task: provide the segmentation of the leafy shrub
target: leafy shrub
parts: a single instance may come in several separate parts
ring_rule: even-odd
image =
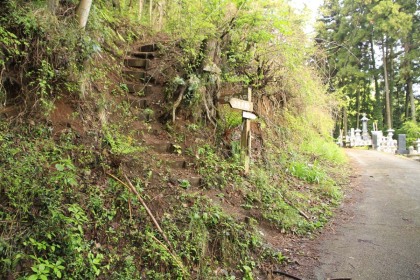
[[[24,131],[25,127],[19,127],[19,133],[1,122],[0,137],[1,141],[0,158],[1,162],[0,169],[1,178],[0,185],[0,219],[5,222],[0,224],[0,230],[2,238],[0,244],[0,274],[5,275],[26,275],[31,279],[44,279],[52,277],[64,278],[73,277],[90,277],[100,274],[101,256],[84,236],[87,229],[88,214],[82,207],[78,199],[80,194],[77,190],[81,187],[79,173],[75,163],[81,163],[78,156],[72,160],[69,156],[71,151],[79,151],[86,155],[88,149],[82,147],[74,148],[72,137],[63,137],[63,142],[57,146],[50,137],[50,130],[42,126],[27,128],[27,135]]]
[[[420,125],[412,121],[405,121],[401,128],[397,130],[396,134],[406,134],[406,140],[408,145],[411,145],[416,146],[415,141],[420,138]]]
[[[118,155],[124,155],[133,154],[137,152],[141,152],[145,150],[145,148],[140,146],[140,143],[137,143],[134,138],[125,135],[120,133],[117,126],[113,126],[109,127],[104,127],[104,139],[105,143],[109,145],[111,153]]]

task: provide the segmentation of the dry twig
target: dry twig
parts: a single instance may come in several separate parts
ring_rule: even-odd
[[[185,268],[184,266],[177,256],[174,255],[163,243],[154,236],[153,235],[149,235],[152,239],[162,246],[164,249],[168,251],[168,252],[174,260],[182,270],[186,276],[188,273]]]
[[[125,174],[124,175],[125,178],[128,183],[128,184],[124,182],[118,178],[114,175],[109,173],[106,174],[108,175],[119,182],[133,192],[137,197],[137,198],[146,210],[146,211],[152,220],[153,223],[165,241],[172,252],[174,251],[172,246],[167,237],[165,234],[157,221],[149,208],[145,202],[131,182]]]

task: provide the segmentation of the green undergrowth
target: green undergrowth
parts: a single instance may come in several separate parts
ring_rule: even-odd
[[[134,135],[125,135],[119,131],[118,126],[110,127],[103,127],[104,138],[104,142],[109,145],[109,149],[111,153],[117,156],[132,155],[138,153],[145,152],[146,148],[141,146],[141,145],[134,137]]]
[[[245,210],[249,211],[278,228],[283,232],[292,232],[300,235],[309,234],[322,227],[333,213],[335,207],[339,205],[343,196],[342,184],[347,174],[343,168],[346,162],[346,158],[342,150],[330,139],[321,137],[315,130],[307,130],[305,136],[298,140],[301,144],[297,146],[293,142],[278,136],[275,128],[263,128],[266,135],[264,158],[258,158],[254,157],[249,176],[243,177],[243,168],[240,158],[240,150],[236,143],[232,142],[229,157],[223,156],[220,151],[208,144],[197,148],[199,171],[205,181],[205,188],[218,189],[225,196],[225,192],[239,190],[243,195],[240,206]],[[301,137],[294,134],[286,131],[286,137]],[[272,138],[272,133],[276,134],[276,138]],[[288,129],[283,127],[283,133]]]
[[[310,233],[324,225],[333,212],[333,208],[338,205],[342,197],[342,192],[333,180],[323,171],[313,171],[308,166],[298,171],[282,170],[285,166],[280,163],[269,166],[255,166],[251,173],[250,180],[251,184],[246,189],[245,201],[244,208],[255,209],[260,211],[263,218],[280,229],[285,232],[291,232],[299,234],[305,234]],[[291,161],[290,165],[302,165],[304,164]],[[316,182],[313,178],[317,178]]]
[[[172,206],[165,208],[158,220],[171,245],[166,244],[161,234],[157,231],[143,207],[134,195],[119,182],[105,175],[104,171],[123,177],[109,166],[113,163],[103,151],[115,149],[113,145],[109,146],[109,136],[105,136],[106,141],[97,141],[96,148],[82,143],[73,132],[64,133],[59,139],[53,140],[49,127],[41,125],[12,127],[1,121],[0,127],[0,273],[11,279],[221,279],[231,279],[251,272],[263,260],[283,260],[281,253],[265,249],[257,230],[255,221],[239,222],[212,204],[210,200],[198,195],[173,195],[164,202]],[[140,178],[132,178],[133,185],[153,211],[162,211],[152,199],[146,184]],[[124,148],[125,155],[133,150]],[[215,272],[223,271],[222,275]]]
[[[197,148],[198,162],[198,169],[199,173],[203,178],[203,183],[205,187],[212,188],[216,188],[223,189],[229,184],[239,184],[243,181],[242,180],[243,167],[240,160],[239,148],[236,153],[234,153],[232,157],[226,158],[220,155],[216,149],[209,144],[206,144],[202,146]]]
[[[139,37],[138,28],[129,18],[117,16],[118,11],[110,12],[108,4],[100,3],[93,5],[90,12],[88,29],[83,30],[78,27],[74,12],[78,1],[70,1],[58,3],[55,12],[51,11],[49,5],[46,1],[32,1],[28,2],[16,0],[4,2],[0,9],[0,39],[2,43],[0,47],[0,68],[3,77],[0,89],[0,99],[2,103],[8,105],[24,100],[32,110],[24,113],[41,113],[46,117],[54,108],[54,101],[64,95],[68,96],[85,98],[90,90],[88,81],[96,82],[96,88],[105,92],[115,87],[106,77],[108,72],[118,73],[120,64],[115,60],[123,56],[127,43],[131,43]],[[103,59],[103,63],[91,67],[91,60]],[[105,63],[109,57],[112,61]],[[14,87],[6,86],[11,83]]]
[[[343,168],[346,158],[342,150],[337,147],[329,136],[321,133],[306,123],[305,119],[288,114],[283,119],[284,123],[280,126],[273,126],[265,128],[265,156],[260,159],[255,159],[248,182],[245,186],[245,196],[243,208],[261,212],[261,217],[285,232],[291,232],[299,234],[306,234],[322,227],[333,213],[334,208],[340,203],[343,196],[343,192],[340,186],[347,175]]]

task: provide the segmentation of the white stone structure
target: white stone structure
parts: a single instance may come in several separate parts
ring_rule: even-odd
[[[413,146],[409,146],[408,150],[408,154],[406,156],[409,158],[417,160],[420,160],[420,152],[418,150],[414,149],[414,147]],[[415,142],[417,145],[417,147],[419,147],[420,139],[419,139]]]
[[[417,151],[420,155],[420,138],[418,138],[416,142],[415,142],[417,146]]]
[[[374,139],[370,136],[368,129],[368,118],[364,112],[361,119],[362,123],[362,130],[351,128],[347,135],[345,137],[346,145],[351,147],[372,146],[373,149],[384,152],[395,153],[397,149],[397,140],[394,140],[393,137],[394,130],[389,128],[387,136],[384,136],[382,132],[377,129],[377,125],[378,124],[374,123],[374,129],[371,133]],[[418,149],[420,154],[420,138],[418,141]]]
[[[393,138],[393,134],[394,130],[392,129],[390,129],[386,132],[388,132],[387,136],[383,136],[381,131],[377,131],[376,133],[377,137],[377,146],[376,150],[389,153],[395,153],[397,149],[397,140],[394,140]]]
[[[362,139],[365,141],[370,141],[371,139],[368,130],[368,125],[367,123],[369,119],[366,117],[366,113],[363,113],[362,115],[363,117],[361,118],[362,124]]]

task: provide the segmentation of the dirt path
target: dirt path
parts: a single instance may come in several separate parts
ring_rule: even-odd
[[[349,278],[353,280],[358,279],[399,279],[420,280],[420,163],[409,159],[373,151],[361,150],[347,150],[348,155],[360,174],[354,174],[360,185],[360,198],[352,205],[344,206],[354,208],[343,213],[351,216],[333,224],[332,228],[322,235],[315,246],[318,263],[311,273],[305,279]]]

